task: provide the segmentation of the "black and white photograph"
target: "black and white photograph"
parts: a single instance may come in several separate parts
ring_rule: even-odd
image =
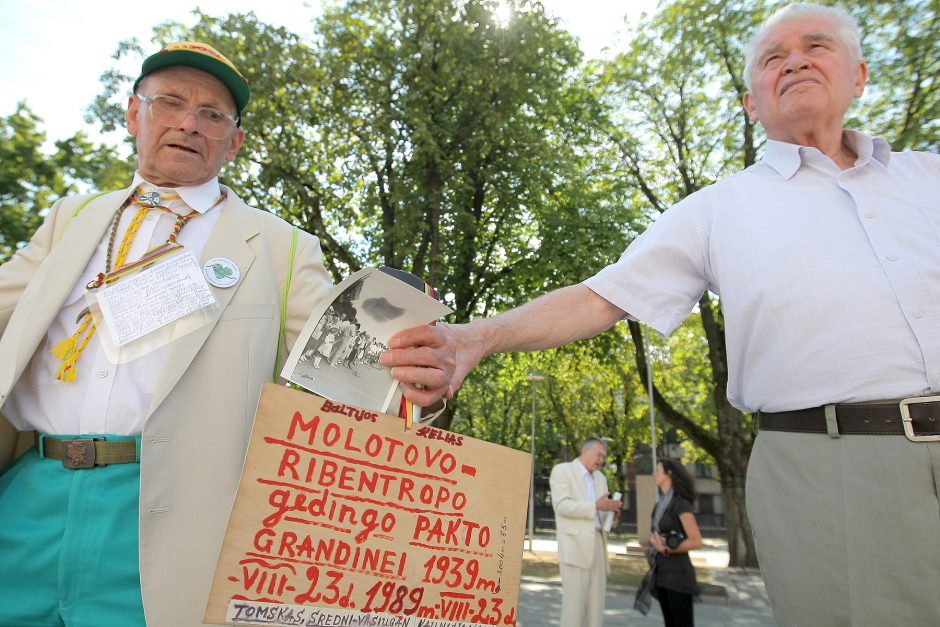
[[[387,340],[399,330],[434,321],[451,310],[430,296],[397,278],[375,268],[366,268],[352,275],[335,287],[332,293],[311,315],[282,370],[283,377],[304,388],[334,401],[376,411],[386,412],[398,386],[388,368],[379,363],[379,357],[387,348]]]

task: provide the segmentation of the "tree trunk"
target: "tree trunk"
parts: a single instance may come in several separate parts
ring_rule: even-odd
[[[720,484],[725,505],[725,519],[728,535],[729,565],[756,567],[757,563],[756,551],[749,521],[746,514],[745,479],[747,460],[728,458],[722,464],[720,456],[718,466],[721,480]]]
[[[653,385],[654,406],[666,422],[682,430],[689,439],[712,456],[718,468],[724,503],[730,561],[730,566],[758,566],[751,529],[746,513],[744,483],[753,439],[745,424],[744,415],[727,401],[727,360],[723,331],[719,316],[708,294],[704,294],[700,302],[702,324],[708,344],[716,414],[717,432],[703,430],[696,420],[676,410],[661,393],[657,386]],[[641,381],[647,386],[649,371],[646,362],[644,340],[638,323],[630,321],[629,325],[634,343],[636,364]]]

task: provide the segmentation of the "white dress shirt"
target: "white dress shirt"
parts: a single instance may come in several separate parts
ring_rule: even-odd
[[[98,246],[23,374],[12,390],[3,413],[18,430],[34,429],[45,434],[103,434],[128,435],[141,433],[144,421],[165,356],[165,348],[161,347],[126,363],[116,364],[110,360],[96,333],[76,362],[77,376],[72,382],[57,381],[56,373],[60,360],[49,353],[50,349],[73,334],[77,330],[76,318],[86,305],[86,285],[104,270],[110,232],[110,227],[103,235]],[[146,191],[156,190],[182,197],[162,204],[177,213],[184,214],[194,210],[204,215],[189,221],[176,240],[199,259],[221,211],[220,188],[217,178],[197,186],[169,189],[158,188],[148,183],[137,172],[132,190],[139,186]],[[145,251],[166,241],[175,222],[175,216],[162,211],[154,210],[148,213],[133,240],[126,258],[127,263],[140,258]],[[122,213],[114,243],[114,257],[122,237],[138,208],[131,204]]]
[[[694,194],[669,209],[612,264],[585,282],[590,289],[663,334],[669,334],[689,314],[705,290],[720,294],[725,323],[729,368],[728,398],[733,405],[745,411],[784,411],[835,403],[890,399],[940,393],[940,156],[914,152],[892,153],[886,141],[846,130],[845,139],[858,155],[855,166],[843,171],[817,149],[769,140],[762,161]]]
[[[580,469],[585,487],[587,496],[590,501],[596,504],[598,498],[596,494],[595,484],[593,474],[581,463],[580,459],[576,459],[575,461]],[[601,524],[599,512],[595,510],[595,529],[601,529]]]

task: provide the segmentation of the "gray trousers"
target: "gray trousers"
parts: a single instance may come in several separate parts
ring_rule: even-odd
[[[914,443],[899,435],[848,435],[834,438],[827,435],[762,431],[758,436],[750,460],[746,486],[747,512],[753,527],[759,561],[776,620],[781,627],[935,627],[940,626],[940,442]]]

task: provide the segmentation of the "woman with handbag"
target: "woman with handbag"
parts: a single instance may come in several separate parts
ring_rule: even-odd
[[[659,601],[666,627],[694,627],[693,596],[697,591],[695,572],[689,556],[689,551],[702,547],[702,537],[693,512],[696,495],[693,478],[678,461],[665,459],[658,463],[653,475],[654,482],[662,495],[653,512],[650,541],[651,554],[655,562],[653,593]]]

